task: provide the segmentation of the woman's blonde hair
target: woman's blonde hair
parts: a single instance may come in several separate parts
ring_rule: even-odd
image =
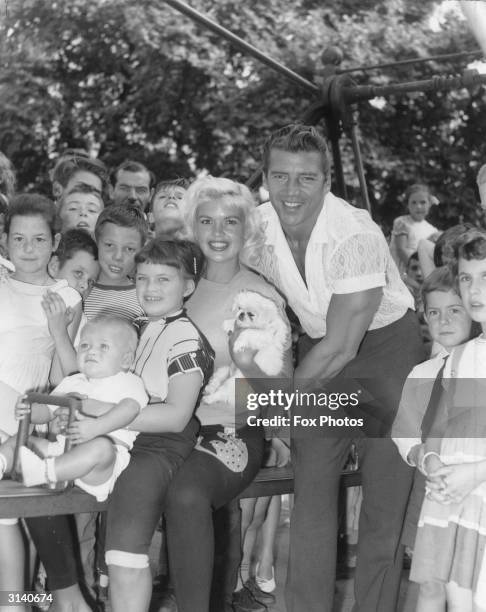
[[[257,204],[255,199],[250,191],[245,185],[227,178],[217,178],[209,175],[195,180],[188,189],[185,195],[185,223],[190,239],[195,240],[196,217],[198,208],[202,201],[223,199],[228,205],[237,207],[244,214],[244,244],[239,256],[240,261],[251,262],[252,256],[264,242],[264,231],[256,210]]]

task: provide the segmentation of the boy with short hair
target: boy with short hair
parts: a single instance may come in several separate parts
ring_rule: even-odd
[[[413,487],[408,506],[402,537],[402,544],[413,549],[422,500],[425,493],[425,478],[420,471],[425,451],[422,441],[422,425],[433,390],[435,381],[450,351],[471,338],[477,328],[468,314],[458,293],[454,275],[448,266],[443,266],[434,270],[425,280],[422,287],[422,295],[426,320],[431,338],[439,345],[439,352],[432,358],[414,367],[405,382],[399,406],[392,430],[392,438],[401,456],[409,465],[417,467]]]
[[[149,216],[149,222],[154,225],[154,231],[156,236],[163,236],[167,238],[182,238],[184,234],[184,200],[185,194],[189,185],[189,180],[182,178],[162,181],[158,183],[155,189],[150,208]]]
[[[63,454],[65,436],[58,436],[58,441],[53,443],[40,438],[30,438],[29,443],[36,453],[22,445],[19,454],[24,484],[30,486],[67,480],[72,480],[99,501],[104,501],[112,490],[117,478],[128,464],[130,457],[129,452],[138,433],[125,429],[146,405],[148,400],[142,378],[128,371],[133,361],[138,341],[135,329],[127,320],[115,317],[96,317],[83,328],[77,354],[78,373],[64,378],[52,393],[58,395],[77,393],[87,397],[89,402],[83,404],[83,412],[76,415],[76,419],[66,433],[73,444],[72,448]],[[56,407],[43,404],[33,404],[31,408],[20,398],[16,408],[16,415],[20,420],[31,410],[31,423],[40,424],[52,421],[58,411]],[[12,446],[14,438],[10,438],[0,452],[0,464],[4,471],[11,469],[13,458]],[[96,407],[89,403],[90,398],[116,404],[112,407]]]
[[[81,185],[87,185],[93,187],[106,200],[109,195],[109,177],[107,168],[103,162],[94,158],[74,152],[70,152],[63,155],[59,158],[50,174],[54,199],[58,201],[64,194]]]
[[[419,465],[421,441],[421,426],[435,379],[451,349],[465,342],[471,337],[472,321],[466,311],[456,288],[456,284],[453,274],[447,265],[434,270],[423,283],[422,294],[426,320],[431,338],[439,345],[439,352],[432,358],[414,367],[408,377],[403,390],[399,408],[393,425],[392,436],[403,459],[411,465]]]
[[[91,236],[83,230],[77,229],[71,229],[63,233],[58,247],[51,259],[48,265],[48,270],[51,276],[54,278],[67,280],[69,285],[78,291],[84,299],[87,295],[91,287],[98,277],[99,272],[98,253],[97,245]]]
[[[95,238],[97,243],[100,272],[97,282],[93,286],[84,303],[84,312],[89,320],[101,313],[110,313],[126,318],[133,322],[137,318],[145,315],[137,300],[135,285],[130,277],[133,273],[135,264],[135,256],[145,243],[148,231],[148,227],[142,211],[137,206],[121,205],[113,205],[103,210],[98,219],[95,229]]]
[[[85,230],[93,237],[96,222],[105,205],[99,191],[90,185],[81,184],[74,187],[68,192],[63,194],[59,200],[59,216],[61,223],[61,233],[73,228]]]

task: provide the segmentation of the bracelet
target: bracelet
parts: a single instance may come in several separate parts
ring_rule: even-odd
[[[425,468],[425,460],[430,456],[436,456],[440,461],[440,456],[437,452],[433,451],[429,451],[425,453],[420,462],[419,470],[426,476],[428,475],[428,474]]]

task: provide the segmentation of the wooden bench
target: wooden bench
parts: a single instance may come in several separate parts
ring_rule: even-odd
[[[14,480],[2,480],[0,484],[0,518],[14,518],[94,512],[106,510],[107,502],[97,502],[95,498],[78,488],[71,486],[61,491],[50,490],[45,487],[25,487],[20,483]],[[239,495],[240,499],[293,493],[293,472],[291,467],[270,467],[261,469],[251,484]],[[34,393],[28,395],[28,401],[53,404],[70,408],[72,414],[78,406],[76,398],[48,396]],[[361,484],[360,471],[348,471],[342,472],[342,487],[357,486]],[[28,432],[28,422],[26,418],[19,427],[18,444],[15,454],[15,463],[17,467],[18,445],[26,443]]]
[[[93,497],[77,487],[70,487],[62,491],[50,491],[42,487],[34,487],[28,488],[15,481],[3,480],[0,484],[0,518],[44,516],[48,515],[73,514],[106,510],[107,502],[99,503]],[[254,480],[242,493],[238,498],[247,498],[285,494],[293,492],[293,474],[291,466],[280,468],[272,467],[261,469]],[[342,487],[358,486],[362,483],[359,471],[344,471],[342,475]]]

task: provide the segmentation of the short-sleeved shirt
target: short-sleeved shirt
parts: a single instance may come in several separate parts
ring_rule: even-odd
[[[123,317],[133,322],[138,318],[143,316],[144,312],[139,303],[137,298],[135,285],[114,286],[95,283],[84,302],[83,309],[88,321],[100,314],[106,314]]]
[[[435,380],[448,354],[445,349],[441,348],[440,352],[432,358],[414,367],[407,378],[403,389],[397,414],[392,429],[392,438],[395,443],[402,458],[406,461],[409,453],[413,446],[421,443],[421,428],[431,395]]]
[[[120,372],[112,376],[101,378],[88,378],[85,374],[79,373],[64,378],[58,386],[53,390],[52,395],[64,395],[70,393],[78,393],[89,398],[105,402],[118,403],[124,399],[131,399],[138,403],[141,409],[145,407],[148,402],[148,397],[142,379],[138,376],[130,372]],[[137,432],[125,429],[120,429],[107,434],[117,443],[121,443],[129,449],[133,446]],[[58,406],[50,406],[51,411],[55,411]]]
[[[257,209],[265,230],[266,239],[259,262],[251,264],[284,294],[306,333],[312,338],[322,338],[326,333],[326,314],[333,294],[346,294],[381,287],[383,291],[382,299],[369,327],[370,331],[384,327],[400,319],[409,308],[414,309],[413,298],[401,279],[382,231],[365,210],[356,208],[331,193],[326,193],[323,206],[312,232],[307,246],[305,258],[305,283],[298,269],[276,213],[271,203],[265,203]]]
[[[187,316],[184,310],[169,317],[151,321],[143,328],[137,350],[133,368],[134,372],[142,378],[152,403],[165,402],[170,379],[176,376],[191,372],[199,372],[201,376],[201,389],[209,379],[213,372],[214,352],[206,339]],[[194,417],[181,433],[139,434],[135,446],[171,448],[177,452],[179,444],[194,443],[199,424]]]

